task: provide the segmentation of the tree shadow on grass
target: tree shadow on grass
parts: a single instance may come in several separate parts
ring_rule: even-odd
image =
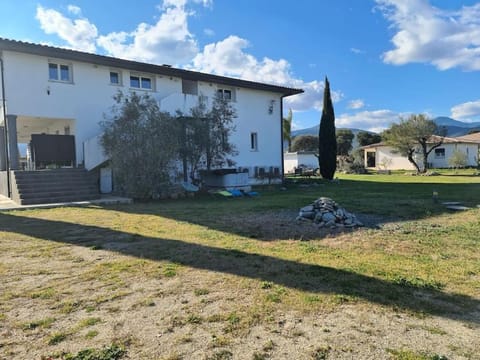
[[[97,246],[122,254],[155,261],[169,261],[192,268],[217,272],[270,282],[293,289],[323,294],[338,294],[400,309],[465,321],[476,325],[480,324],[480,300],[466,295],[446,293],[432,286],[419,286],[403,280],[392,282],[344,270],[312,264],[307,264],[274,257],[203,245],[172,239],[142,236],[95,226],[82,225],[60,221],[47,220],[0,213],[0,226],[3,231],[61,243],[87,247]]]
[[[366,181],[340,180],[337,184],[323,181],[308,180],[304,183],[292,185],[287,191],[273,190],[260,192],[261,196],[250,198],[223,198],[219,196],[202,196],[192,199],[171,200],[146,203],[136,203],[132,205],[114,207],[113,209],[127,213],[155,215],[199,225],[209,228],[261,240],[304,239],[318,239],[344,232],[356,231],[351,229],[318,229],[315,224],[303,223],[298,225],[295,221],[299,208],[308,205],[321,196],[330,197],[346,210],[355,214],[368,227],[374,227],[386,223],[423,219],[452,212],[440,203],[444,201],[459,201],[466,205],[473,207],[480,202],[480,184],[408,183],[393,183]],[[433,200],[433,192],[438,193],[438,199]]]

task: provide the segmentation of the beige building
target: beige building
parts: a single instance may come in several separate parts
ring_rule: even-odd
[[[429,168],[450,168],[449,160],[456,150],[465,153],[467,161],[466,166],[473,167],[478,167],[480,139],[480,133],[453,138],[444,137],[442,145],[434,149],[428,156]],[[416,170],[406,157],[396,152],[394,148],[383,143],[378,143],[362,147],[364,151],[364,161],[365,167],[369,169],[386,170]],[[420,150],[417,150],[414,155],[414,159],[421,168],[423,165]]]

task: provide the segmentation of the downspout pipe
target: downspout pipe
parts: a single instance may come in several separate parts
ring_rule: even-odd
[[[3,114],[4,132],[5,142],[5,161],[7,177],[7,187],[8,197],[11,198],[11,185],[10,162],[9,155],[8,132],[8,126],[6,104],[5,90],[4,71],[4,65],[3,58],[0,54],[0,63],[1,85],[2,104]]]

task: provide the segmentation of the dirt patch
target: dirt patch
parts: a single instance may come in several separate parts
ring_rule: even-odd
[[[358,219],[364,224],[364,228],[360,227],[352,228],[341,227],[329,228],[320,228],[312,221],[296,221],[298,214],[298,210],[280,210],[276,211],[269,211],[261,213],[241,214],[234,217],[225,217],[221,220],[229,225],[243,235],[251,238],[268,241],[271,240],[288,239],[305,241],[315,239],[335,236],[339,234],[348,233],[364,229],[380,228],[385,224],[394,221],[392,218],[375,215],[365,214],[355,214]]]

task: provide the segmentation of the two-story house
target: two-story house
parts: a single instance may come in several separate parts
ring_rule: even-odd
[[[161,110],[175,114],[176,109],[186,113],[197,104],[199,95],[212,98],[219,93],[231,100],[236,110],[235,131],[231,139],[239,153],[234,159],[237,167],[248,169],[249,183],[254,184],[258,179],[258,174],[268,171],[283,173],[282,128],[282,101],[284,97],[302,93],[302,90],[219,76],[174,68],[168,65],[154,65],[60,48],[4,39],[0,39],[1,78],[0,161],[1,178],[0,185],[1,194],[13,196],[16,175],[22,170],[37,170],[47,167],[50,160],[67,167],[93,169],[105,159],[97,141],[101,131],[99,124],[109,112],[114,102],[113,97],[118,90],[125,91],[147,92],[158,101]],[[30,144],[28,153],[29,163],[24,162],[26,144]]]

